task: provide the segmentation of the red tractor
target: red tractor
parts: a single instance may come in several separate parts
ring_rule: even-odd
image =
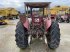
[[[15,40],[18,47],[21,48],[27,48],[28,46],[29,45],[30,45],[32,38],[43,38],[46,44],[48,44],[48,47],[51,49],[55,49],[59,46],[60,42],[60,31],[58,21],[57,23],[56,19],[51,19],[50,11],[49,8],[50,2],[26,2],[24,3],[25,5],[26,14],[21,14],[19,15],[20,19],[21,20],[17,23],[16,30],[16,35],[15,33],[16,40]],[[33,12],[32,8],[33,9],[34,8],[43,8],[43,15],[39,14],[37,10],[37,12]],[[48,16],[44,16],[44,9],[47,8],[48,10]],[[28,11],[29,7],[30,9],[30,15],[28,15],[28,13],[29,9]],[[26,15],[27,13],[27,17]]]

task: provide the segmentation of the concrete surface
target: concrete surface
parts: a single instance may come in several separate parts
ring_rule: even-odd
[[[48,47],[44,44],[45,43],[39,40],[35,40],[33,43],[32,45],[31,43],[31,46],[25,50],[23,50],[17,47],[15,40],[15,32],[16,24],[18,20],[11,20],[9,24],[8,25],[4,25],[0,26],[0,52],[70,52],[70,23],[60,23],[61,35],[61,40],[59,48],[55,49],[57,50],[52,50],[48,49]],[[11,23],[11,24],[10,25],[10,23]]]

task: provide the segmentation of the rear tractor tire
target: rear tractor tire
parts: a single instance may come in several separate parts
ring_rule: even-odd
[[[24,49],[27,48],[28,44],[28,36],[27,29],[23,26],[21,22],[20,21],[17,23],[16,30],[16,34],[15,35],[16,39],[15,42],[16,40],[16,45],[20,48]]]
[[[48,47],[51,49],[57,49],[55,48],[59,47],[60,41],[60,31],[58,22],[54,21],[55,22],[52,22],[51,26],[48,30],[47,39]]]

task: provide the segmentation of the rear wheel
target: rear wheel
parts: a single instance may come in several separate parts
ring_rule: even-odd
[[[23,49],[27,48],[28,44],[28,34],[27,29],[23,26],[21,22],[19,21],[16,27],[16,36],[15,34],[16,39],[17,40],[15,40],[18,47],[21,48],[25,48]]]
[[[60,42],[60,31],[58,23],[55,21],[56,22],[52,22],[51,26],[48,30],[47,38],[48,46],[50,49],[55,49],[59,46]]]
[[[65,21],[62,17],[60,20],[60,24],[61,23]]]
[[[66,22],[69,23],[69,18],[67,18]]]

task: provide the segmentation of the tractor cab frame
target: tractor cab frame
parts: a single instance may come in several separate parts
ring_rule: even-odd
[[[50,10],[49,12],[50,8],[49,6],[51,2],[26,2],[24,3],[25,5],[25,9],[27,16],[28,14],[28,8],[30,8],[30,12],[32,16],[32,9],[35,8],[42,8],[43,10],[43,17],[44,15],[44,9],[46,8],[48,10],[48,14],[50,14]],[[26,11],[26,9],[27,9],[27,10]]]

